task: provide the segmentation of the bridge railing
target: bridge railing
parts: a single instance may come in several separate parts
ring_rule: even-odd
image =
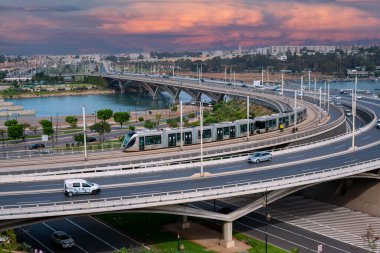
[[[303,173],[261,180],[252,181],[208,187],[194,188],[170,191],[132,195],[126,195],[114,197],[80,200],[51,202],[23,204],[15,205],[4,205],[0,206],[0,218],[5,220],[8,219],[13,219],[37,217],[45,217],[49,216],[111,211],[149,207],[190,202],[211,199],[237,196],[292,187],[312,184],[346,177],[375,169],[380,168],[380,159],[375,159],[366,161],[318,171]]]

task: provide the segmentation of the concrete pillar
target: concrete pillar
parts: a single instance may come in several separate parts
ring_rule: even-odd
[[[178,224],[181,229],[186,229],[190,228],[190,222],[188,220],[188,216],[184,215],[181,218],[180,222],[178,223],[180,224]]]
[[[235,245],[235,243],[232,237],[232,230],[233,232],[232,222],[227,222],[229,221],[225,222],[224,221],[223,228],[223,238],[220,243],[222,247],[229,248],[234,247]]]

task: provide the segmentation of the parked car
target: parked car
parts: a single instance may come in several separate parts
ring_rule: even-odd
[[[75,242],[73,238],[70,235],[63,231],[56,231],[52,234],[51,239],[52,243],[53,243],[63,248],[70,248],[75,246]]]
[[[99,193],[101,190],[101,186],[95,183],[92,183],[82,179],[66,179],[64,182],[64,193],[68,195],[70,197],[74,195],[89,194],[94,194]]]
[[[271,161],[272,159],[272,154],[273,153],[264,151],[262,152],[256,152],[248,156],[248,162],[251,163],[259,163],[265,161]]]
[[[91,136],[87,136],[87,142],[95,142],[96,141],[96,137]]]
[[[37,143],[33,144],[27,147],[29,148],[27,149],[32,149],[30,150],[35,149],[45,148],[45,145],[42,143]]]
[[[378,120],[377,123],[376,127],[379,129],[380,129],[380,120]]]

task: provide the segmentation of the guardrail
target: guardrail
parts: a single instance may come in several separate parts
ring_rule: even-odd
[[[25,218],[42,217],[87,213],[93,213],[150,207],[198,201],[218,198],[222,198],[275,190],[304,185],[312,184],[347,177],[356,174],[376,169],[380,167],[380,159],[375,159],[367,161],[313,172],[304,173],[262,180],[252,181],[242,183],[230,184],[208,187],[187,189],[149,194],[133,195],[105,198],[81,200],[53,202],[13,205],[6,205],[0,206],[0,219],[4,220]]]

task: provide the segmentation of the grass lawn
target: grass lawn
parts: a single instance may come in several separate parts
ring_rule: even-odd
[[[251,247],[249,250],[249,252],[254,253],[265,253],[265,242],[253,238],[241,233],[234,233],[234,236],[237,240],[242,241],[251,246]],[[278,248],[272,245],[268,244],[268,252],[273,253],[288,253],[289,251]]]
[[[166,224],[175,223],[179,218],[178,216],[161,214],[105,214],[99,215],[97,217],[122,231],[135,237],[138,241],[147,243],[154,248],[158,250],[173,252],[176,252],[178,246],[177,235],[164,230],[163,227]],[[184,240],[180,241],[184,245],[186,252],[214,252],[207,250],[201,246],[190,241]]]

